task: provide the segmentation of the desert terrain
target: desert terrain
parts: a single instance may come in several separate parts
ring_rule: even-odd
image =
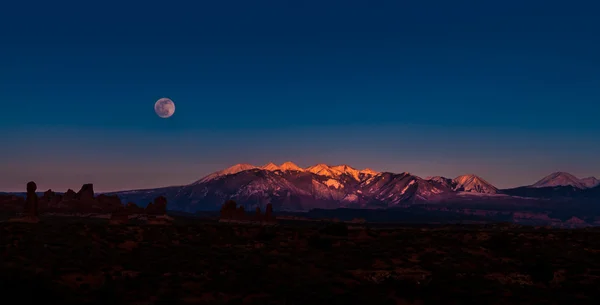
[[[600,230],[592,228],[580,229],[552,229],[544,227],[524,227],[512,224],[482,225],[419,225],[369,228],[369,224],[315,223],[284,221],[269,226],[246,223],[221,223],[214,221],[176,217],[169,225],[150,225],[143,223],[109,224],[108,219],[72,217],[41,216],[38,223],[0,222],[0,290],[8,304],[37,304],[41,303],[82,304],[470,304],[593,304],[600,296]]]

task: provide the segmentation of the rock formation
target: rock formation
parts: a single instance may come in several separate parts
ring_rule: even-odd
[[[172,218],[167,216],[167,200],[164,196],[160,196],[155,198],[154,202],[149,204],[145,209],[145,213],[147,216],[147,224],[154,225],[167,225],[171,223]]]
[[[246,220],[246,216],[245,209],[241,204],[236,210],[234,217],[235,220]]]
[[[84,202],[90,202],[94,200],[94,195],[93,184],[84,184],[80,190],[77,194],[76,198]]]
[[[99,208],[103,211],[109,212],[114,213],[112,212],[118,211],[124,208],[119,197],[115,195],[110,196],[108,195],[101,194],[96,198]]]
[[[223,219],[229,219],[229,220],[234,218],[234,215],[237,209],[236,204],[236,202],[232,200],[229,200],[225,202],[221,208],[220,213],[220,218]]]
[[[37,218],[38,216],[38,197],[36,193],[37,187],[36,183],[32,181],[28,183],[27,184],[27,189],[26,202],[24,211],[24,215],[27,217],[33,217]]]
[[[257,221],[262,221],[263,216],[261,211],[260,207],[257,206],[255,212],[254,220]]]
[[[155,197],[154,203],[150,203],[146,208],[145,211],[147,215],[166,215],[167,207],[167,201],[165,197],[164,196],[160,196],[156,198]]]
[[[135,214],[142,214],[144,213],[144,209],[136,205],[135,203],[129,202],[125,207],[127,211],[130,215]]]
[[[244,207],[240,205],[238,208],[236,202],[232,200],[227,200],[223,205],[220,212],[220,219],[223,220],[235,220],[237,221],[242,220],[246,220],[247,218]]]
[[[67,192],[64,193],[62,200],[64,201],[68,201],[76,199],[76,195],[77,195],[72,189],[68,189]]]
[[[84,184],[77,193],[70,189],[62,195],[55,193],[51,190],[46,191],[40,199],[40,208],[42,211],[54,213],[80,214],[95,213],[101,214],[113,212],[123,208],[123,206],[119,197],[115,195],[107,195],[101,194],[94,198],[94,193],[93,184]]]
[[[271,203],[267,204],[266,209],[264,220],[264,221],[268,222],[272,222],[275,221],[275,218],[273,214],[273,208]]]
[[[266,214],[262,214],[260,207],[256,207],[254,215],[250,215],[246,213],[243,205],[237,206],[236,202],[232,200],[228,200],[222,205],[220,213],[220,221],[239,221],[246,222],[244,221],[257,222],[275,222],[275,217],[273,216],[273,212],[272,205],[268,204],[266,208]]]
[[[59,201],[60,197],[59,197],[50,189],[45,192],[39,200],[39,210],[41,211],[45,211],[51,207],[56,205]]]
[[[32,181],[28,182],[26,187],[27,191],[25,202],[24,201],[23,217],[10,219],[9,221],[14,222],[22,222],[35,223],[39,222],[38,213],[38,197],[36,193],[37,187],[36,183]]]

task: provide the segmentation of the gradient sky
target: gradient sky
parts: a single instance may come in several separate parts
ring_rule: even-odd
[[[529,184],[554,171],[566,171],[580,177],[600,175],[600,4],[596,1],[513,0],[497,1],[352,1],[348,0],[254,1],[30,1],[4,2],[0,14],[0,105],[6,113],[0,122],[0,191],[24,191],[26,182],[34,179],[41,190],[79,189],[82,183],[94,183],[97,191],[118,190],[187,184],[213,171],[238,163],[294,162],[302,166],[326,163],[397,172],[407,171],[422,176],[476,173],[497,186],[508,187]],[[169,96],[177,105],[175,116],[162,120],[152,112],[155,100]]]

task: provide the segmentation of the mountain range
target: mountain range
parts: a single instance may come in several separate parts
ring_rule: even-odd
[[[334,166],[323,164],[302,168],[291,162],[286,162],[280,165],[270,163],[260,167],[249,164],[237,164],[224,170],[218,171],[187,185],[106,193],[110,195],[117,195],[125,202],[131,202],[144,206],[158,196],[166,196],[169,209],[187,212],[207,211],[219,209],[224,200],[232,199],[249,209],[271,203],[276,210],[285,211],[308,211],[314,209],[332,209],[343,208],[362,209],[406,207],[421,204],[473,202],[492,204],[514,202],[525,204],[572,201],[594,201],[600,198],[600,182],[594,177],[581,179],[564,172],[553,173],[531,185],[510,189],[499,189],[484,179],[474,174],[463,175],[455,178],[440,177],[442,176],[422,178],[407,172],[402,173],[380,172],[369,169],[359,170],[347,165]]]

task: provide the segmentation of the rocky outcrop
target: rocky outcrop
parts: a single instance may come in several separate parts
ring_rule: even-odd
[[[223,220],[233,220],[238,221],[249,220],[249,217],[246,215],[245,208],[241,205],[238,207],[235,201],[231,200],[227,200],[223,205],[221,209],[221,215],[220,219]]]
[[[80,190],[77,194],[77,199],[78,199],[85,202],[90,202],[94,200],[94,195],[93,184],[84,184]]]
[[[149,204],[144,211],[147,217],[147,224],[152,225],[170,225],[172,220],[167,214],[167,200],[164,196],[160,196],[155,198],[153,203]]]
[[[77,195],[72,189],[68,189],[67,192],[65,192],[63,196],[62,201],[66,201],[75,200]]]
[[[220,219],[229,219],[227,220],[233,219],[237,209],[236,204],[236,202],[232,200],[229,200],[225,202],[221,208],[220,213]]]
[[[145,211],[147,215],[166,215],[167,201],[165,197],[164,196],[160,196],[156,198],[155,198],[154,202],[149,204],[146,208]]]
[[[234,219],[239,220],[245,220],[247,219],[244,207],[240,205],[237,209],[234,216]]]
[[[240,205],[239,208],[234,200],[227,200],[223,205],[220,212],[220,221],[226,221],[257,222],[274,222],[275,218],[273,215],[273,209],[271,204],[268,204],[266,208],[266,214],[262,214],[260,207],[256,207],[254,215],[246,213],[244,206]]]
[[[38,216],[38,197],[36,193],[37,187],[36,183],[32,181],[28,183],[27,184],[27,190],[26,201],[24,211],[24,215],[28,217],[33,217],[37,218]]]
[[[39,200],[39,210],[41,211],[45,211],[49,208],[56,205],[61,200],[61,196],[57,194],[50,189],[45,192]]]
[[[167,201],[165,197],[159,196],[144,209],[131,202],[126,205],[116,209],[112,212],[111,219],[111,224],[123,224],[129,222],[129,218],[133,215],[141,216],[146,218],[146,223],[155,225],[157,224],[162,225],[166,225],[171,223],[172,218],[168,217],[166,211]],[[118,197],[112,201],[115,204]],[[111,198],[114,196],[106,196],[106,198]],[[110,206],[114,208],[114,204]],[[120,199],[119,204],[120,206]]]
[[[77,193],[71,189],[61,195],[54,192],[50,189],[43,193],[39,199],[36,193],[37,185],[33,182],[27,183],[27,190],[26,201],[21,197],[13,195],[0,195],[0,210],[5,210],[13,212],[22,212],[26,217],[33,218],[37,218],[40,210],[47,213],[66,214],[111,214],[111,221],[114,223],[122,223],[127,221],[131,215],[140,215],[144,218],[161,219],[170,219],[167,215],[167,199],[163,196],[158,197],[144,209],[132,203],[123,206],[120,198],[116,195],[99,194],[96,198],[94,194],[93,184],[84,184]]]
[[[254,219],[256,221],[260,221],[264,218],[263,217],[260,207],[257,206],[255,210],[255,214]]]
[[[12,222],[20,222],[35,223],[39,222],[38,213],[38,207],[39,199],[37,193],[36,195],[37,185],[32,181],[27,183],[26,188],[27,189],[26,198],[24,202],[23,213],[23,217],[13,218],[8,221]]]
[[[67,213],[109,213],[118,208],[121,204],[117,196],[107,196],[101,195],[97,198],[94,197],[93,184],[84,184],[76,194],[71,188],[61,196],[49,190],[44,194],[42,202],[48,212]]]
[[[275,220],[275,218],[273,214],[273,209],[272,204],[267,204],[266,209],[264,220],[264,221],[269,222],[274,222]]]
[[[129,214],[133,215],[136,214],[142,214],[144,213],[144,209],[136,205],[135,203],[129,202],[125,207],[125,208]]]
[[[123,206],[119,197],[115,195],[107,195],[101,194],[96,198],[97,204],[102,211],[110,212],[112,213],[119,210],[124,209],[124,206]]]

